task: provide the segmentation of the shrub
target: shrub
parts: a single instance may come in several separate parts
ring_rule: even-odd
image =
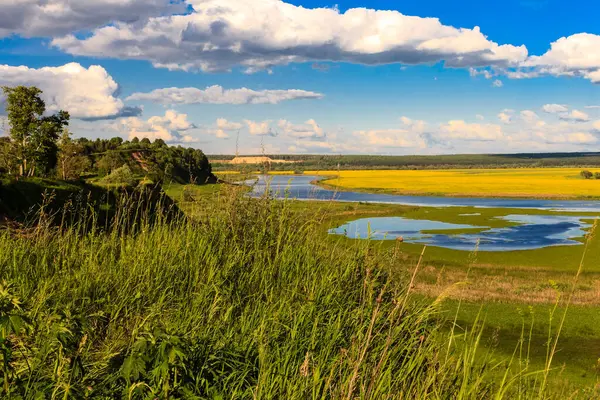
[[[584,179],[591,179],[594,175],[593,173],[587,170],[582,170],[580,174]]]
[[[101,183],[108,184],[117,184],[125,186],[132,186],[136,185],[138,181],[131,170],[128,165],[123,165],[123,166],[114,170],[107,176],[101,180]]]
[[[600,180],[600,172],[596,172],[594,175],[595,179],[596,179]]]

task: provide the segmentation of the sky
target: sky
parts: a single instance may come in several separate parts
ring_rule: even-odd
[[[445,154],[600,151],[600,24],[600,2],[591,0],[506,0],[499,2],[436,0],[356,0],[332,2],[313,0],[0,0],[0,86],[34,85],[42,89],[49,113],[62,109],[71,112],[71,130],[76,137],[161,138],[169,143],[200,148],[207,154]],[[10,128],[0,109],[0,135]]]

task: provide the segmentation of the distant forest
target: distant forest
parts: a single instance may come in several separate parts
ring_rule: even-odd
[[[600,166],[600,153],[591,153],[532,153],[510,154],[468,155],[437,155],[413,156],[350,155],[261,155],[276,159],[297,162],[293,164],[272,164],[269,169],[276,170],[290,171],[305,170],[368,169],[434,169],[457,168],[513,168],[550,167],[593,167]],[[239,168],[238,166],[217,161],[230,160],[236,157],[229,155],[208,155],[215,170],[225,170]]]

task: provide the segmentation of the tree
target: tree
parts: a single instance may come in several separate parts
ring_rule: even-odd
[[[64,129],[59,141],[58,166],[58,172],[60,177],[64,180],[72,180],[79,179],[82,173],[90,167],[91,163],[89,158],[85,154],[85,149],[84,145],[71,139],[71,134],[68,129]]]
[[[593,173],[587,170],[582,170],[580,174],[584,179],[590,179],[594,176]]]
[[[128,162],[121,152],[117,151],[108,151],[97,161],[95,166],[98,171],[100,175],[108,175],[114,170],[122,166]]]
[[[5,173],[12,173],[15,165],[16,161],[11,148],[11,140],[7,137],[0,137],[0,174]]]
[[[6,108],[10,129],[11,147],[20,176],[31,176],[35,174],[46,174],[56,166],[58,149],[57,142],[60,133],[69,122],[69,112],[62,111],[50,116],[44,116],[46,105],[40,96],[43,92],[35,87],[18,86],[13,88],[9,87],[1,87],[6,97]]]
[[[600,172],[596,172],[594,175],[595,179],[600,180]]]

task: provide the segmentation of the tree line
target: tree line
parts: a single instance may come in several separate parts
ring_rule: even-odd
[[[61,110],[53,114],[48,114],[41,90],[35,87],[19,86],[15,87],[2,87],[6,100],[6,107],[8,126],[8,136],[0,137],[0,173],[17,178],[32,177],[58,178],[64,180],[76,180],[92,176],[106,177],[118,170],[127,170],[131,176],[146,177],[154,182],[173,181],[181,183],[207,183],[215,180],[208,159],[201,150],[168,145],[161,139],[157,139],[153,142],[146,138],[127,141],[119,137],[92,140],[85,138],[74,139],[68,128],[70,120],[69,112]]]

